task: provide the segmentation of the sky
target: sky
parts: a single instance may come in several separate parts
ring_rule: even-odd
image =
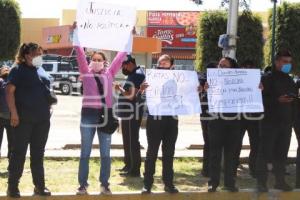
[[[78,0],[17,0],[20,4],[23,19],[24,18],[61,18],[62,9],[76,9]],[[104,0],[102,1],[114,2],[118,2],[124,4],[130,4],[136,5],[137,9],[146,10],[182,10],[204,10],[219,9],[221,0],[203,0],[204,4],[199,6],[195,5],[187,0]],[[251,3],[251,10],[256,11],[266,11],[273,6],[270,0],[249,0]],[[291,2],[300,2],[300,0],[285,0]],[[279,0],[280,4],[283,0]]]

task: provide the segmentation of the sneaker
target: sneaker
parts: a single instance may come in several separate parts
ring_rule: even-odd
[[[151,188],[148,188],[144,187],[141,192],[141,194],[151,194]]]
[[[109,187],[110,186],[102,186],[101,184],[100,191],[101,191],[100,194],[107,195],[111,195],[112,193]]]
[[[87,187],[85,186],[81,186],[77,189],[77,193],[75,194],[80,195],[87,195],[88,194],[87,189]]]
[[[164,187],[164,191],[171,194],[174,194],[179,192],[177,188],[173,185],[169,185],[171,186],[166,186]]]
[[[291,191],[294,189],[292,187],[285,182],[277,184],[275,184],[274,188],[280,190],[285,191],[286,192]]]
[[[210,185],[208,187],[208,191],[209,193],[213,193],[216,192],[217,188],[217,187]]]
[[[45,187],[41,188],[35,187],[34,190],[34,195],[45,196],[51,196],[51,192]]]

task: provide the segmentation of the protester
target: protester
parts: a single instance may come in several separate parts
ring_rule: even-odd
[[[124,161],[125,165],[121,171],[124,171],[119,175],[125,176],[136,177],[140,177],[141,157],[139,137],[139,131],[143,114],[144,109],[143,102],[137,101],[136,94],[145,79],[144,71],[137,65],[135,59],[128,54],[127,60],[122,63],[123,71],[122,69],[124,75],[128,76],[126,81],[123,87],[118,84],[115,87],[116,90],[120,92],[118,103],[119,110],[118,114],[121,119],[122,135],[123,140],[124,156]]]
[[[12,132],[12,128],[10,124],[10,115],[8,106],[6,100],[6,96],[5,87],[6,89],[8,75],[10,71],[10,68],[7,66],[2,66],[0,70],[0,157],[1,155],[1,146],[3,138],[4,129],[6,130],[8,146],[8,151],[7,156],[9,159],[11,151],[12,135],[11,130]]]
[[[13,128],[12,133],[13,140],[11,153],[9,161],[9,171],[7,195],[11,197],[20,197],[20,193],[18,188],[19,182],[23,172],[24,164],[28,145],[30,145],[30,165],[32,174],[33,182],[35,186],[34,190],[34,194],[43,196],[47,196],[51,195],[50,191],[45,187],[45,179],[43,162],[45,147],[47,141],[50,125],[50,106],[48,100],[50,81],[48,78],[38,73],[38,69],[42,64],[42,49],[38,44],[32,43],[23,43],[20,48],[16,60],[16,65],[9,74],[6,91],[8,107],[11,115],[10,118],[10,123]]]
[[[295,98],[298,93],[294,81],[289,75],[292,68],[292,57],[289,51],[284,50],[277,52],[275,60],[275,64],[273,67],[272,72],[262,78],[262,83],[264,88],[263,92],[264,114],[264,118],[260,124],[260,141],[257,162],[257,188],[259,192],[267,192],[268,190],[267,184],[268,174],[268,168],[273,167],[273,171],[275,175],[275,188],[280,190],[287,191],[292,190],[292,187],[287,184],[285,180],[285,166],[291,138],[292,127],[295,116]]]
[[[296,101],[296,107],[295,109],[297,113],[296,118],[293,125],[295,134],[296,134],[298,145],[297,151],[296,166],[296,181],[295,188],[300,189],[300,97],[299,93],[300,87],[300,80],[299,78],[296,82],[296,86],[298,90],[298,94],[297,92],[298,97]]]
[[[200,115],[200,120],[201,124],[202,132],[204,143],[203,155],[202,168],[201,174],[205,177],[209,177],[209,140],[208,125],[210,120],[210,116],[208,110],[208,105],[207,92],[204,90],[203,89],[201,93],[200,91],[200,96],[201,108],[202,112]],[[207,78],[205,73],[202,78],[200,80],[200,84],[204,89],[204,86],[207,81]],[[206,67],[206,69],[215,68],[216,68],[216,64],[214,63],[209,63]]]
[[[144,182],[144,187],[141,194],[150,194],[152,186],[154,181],[155,165],[157,159],[159,147],[162,142],[162,178],[165,186],[164,190],[169,193],[178,193],[178,189],[174,185],[173,181],[174,175],[173,162],[174,158],[175,146],[178,134],[178,121],[177,116],[156,116],[148,115],[147,119],[146,130],[148,146],[147,151],[145,163]],[[174,60],[168,55],[162,55],[158,60],[158,65],[157,69],[161,69],[170,70],[173,68]],[[139,94],[144,93],[149,84],[143,83],[140,89]]]
[[[256,162],[257,154],[259,143],[259,121],[263,118],[263,114],[261,113],[243,113],[241,117],[241,123],[240,138],[240,142],[236,153],[238,158],[240,157],[241,149],[242,151],[243,139],[246,131],[247,131],[249,139],[250,145],[249,164],[248,162],[249,167],[250,175],[255,178],[256,176],[256,171],[255,173],[256,166]],[[252,61],[250,60],[246,60],[245,62],[241,64],[241,68],[250,69],[255,69],[256,67]],[[239,162],[237,162],[237,165],[239,165]]]
[[[122,63],[126,56],[127,52],[119,52],[114,59],[109,67],[105,66],[106,59],[103,53],[99,52],[94,52],[91,58],[90,64],[87,63],[86,57],[83,48],[79,46],[75,46],[76,54],[83,85],[83,95],[80,130],[81,134],[81,151],[78,176],[79,186],[77,193],[79,195],[87,194],[89,169],[89,161],[94,137],[97,130],[100,148],[101,164],[99,180],[101,184],[100,189],[102,194],[111,194],[111,191],[109,187],[109,180],[111,168],[110,145],[111,147],[111,134],[102,131],[100,121],[102,113],[104,115],[103,119],[107,119],[107,108],[112,108],[112,94],[113,80],[116,74],[122,66]],[[76,23],[74,23],[73,28],[76,29]],[[104,99],[105,105],[103,103],[102,99]],[[99,93],[102,91],[103,94]]]
[[[237,113],[209,113],[215,117],[215,119],[211,120],[208,125],[209,133],[209,146],[210,150],[209,171],[210,179],[208,184],[209,186],[208,192],[216,192],[218,186],[220,181],[221,167],[222,154],[224,151],[224,190],[227,190],[231,192],[236,192],[239,190],[235,185],[236,181],[235,180],[236,165],[238,158],[236,154],[237,149],[239,144],[240,124]],[[236,61],[228,57],[220,59],[219,63],[218,68],[237,68],[237,64]],[[209,86],[206,82],[205,89],[207,90]]]

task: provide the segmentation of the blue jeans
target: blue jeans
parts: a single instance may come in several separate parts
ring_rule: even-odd
[[[111,142],[111,135],[100,131],[100,130],[97,126],[99,118],[99,111],[96,109],[83,108],[81,114],[81,123],[80,127],[81,137],[81,151],[79,167],[78,179],[80,186],[88,186],[89,162],[94,136],[97,130],[100,148],[101,163],[100,172],[99,182],[100,180],[102,186],[108,186],[109,184],[108,180],[109,180],[111,168],[110,148]]]

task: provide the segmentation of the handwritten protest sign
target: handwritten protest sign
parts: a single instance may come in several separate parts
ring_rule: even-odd
[[[146,99],[148,108],[151,115],[169,116],[182,115],[188,115],[197,113],[201,113],[201,108],[197,88],[199,85],[198,78],[196,72],[192,71],[176,70],[164,70],[146,69],[146,82],[150,85],[146,92]]]
[[[208,92],[208,100],[209,112],[214,113],[246,113],[263,112],[262,96],[261,91],[259,87],[261,75],[260,74],[260,70],[256,69],[208,69],[207,74],[207,79],[209,87]]]
[[[111,4],[106,1],[100,0],[86,1],[88,0],[80,0],[77,11],[77,17],[78,37],[74,41],[74,45],[79,45],[84,47],[101,49],[117,51],[122,51],[131,52],[133,39],[131,33],[135,24],[136,20],[136,11],[134,8],[127,6],[123,6]]]

